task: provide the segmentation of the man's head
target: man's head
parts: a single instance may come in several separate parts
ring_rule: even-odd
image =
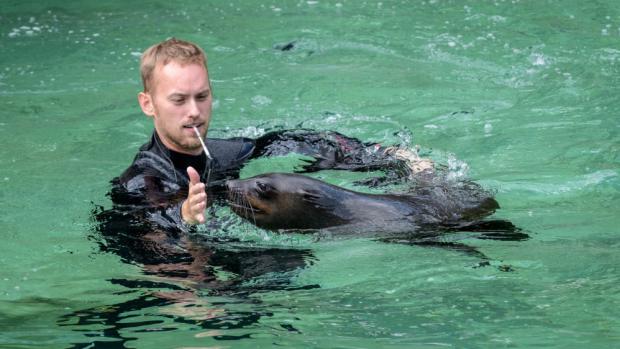
[[[182,65],[193,64],[198,64],[207,67],[206,57],[202,49],[193,43],[174,38],[172,38],[151,46],[141,55],[140,69],[144,92],[150,92],[153,88],[154,81],[153,77],[156,66],[160,65],[163,66],[173,61]]]
[[[140,67],[144,91],[139,93],[138,99],[143,112],[154,119],[155,128],[164,145],[170,149],[183,153],[196,155],[201,153],[202,149],[192,127],[196,126],[202,135],[206,135],[211,115],[212,99],[205,54],[196,44],[172,38],[150,47],[143,53]]]

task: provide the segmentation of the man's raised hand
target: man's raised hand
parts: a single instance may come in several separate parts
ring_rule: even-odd
[[[192,225],[205,223],[205,216],[204,211],[207,204],[207,197],[204,183],[200,182],[200,177],[197,171],[191,167],[187,167],[187,173],[190,180],[187,198],[182,205],[182,217],[185,222]]]

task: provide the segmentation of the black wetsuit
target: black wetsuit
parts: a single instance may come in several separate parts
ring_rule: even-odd
[[[242,165],[253,153],[255,146],[254,140],[246,138],[218,139],[207,139],[207,146],[213,159],[207,159],[204,153],[196,156],[184,154],[166,148],[155,131],[150,141],[142,146],[130,167],[112,181],[112,188],[110,195],[116,209],[120,209],[140,220],[152,223],[166,230],[185,230],[189,227],[182,221],[181,206],[188,194],[189,180],[186,169],[191,165],[200,175],[200,181],[208,184],[207,190],[210,203],[219,198],[220,189],[226,179],[237,178]]]

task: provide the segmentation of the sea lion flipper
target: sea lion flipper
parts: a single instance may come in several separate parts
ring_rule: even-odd
[[[476,236],[476,238],[484,240],[520,241],[529,239],[529,234],[513,224],[513,223],[507,220],[499,219],[492,220],[485,220],[467,223],[453,230],[481,233]]]

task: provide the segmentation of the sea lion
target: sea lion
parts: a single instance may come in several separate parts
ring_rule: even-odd
[[[409,194],[370,194],[350,190],[299,174],[269,173],[242,180],[228,180],[227,185],[231,209],[237,214],[259,227],[271,230],[312,230],[337,228],[354,226],[357,233],[361,230],[380,232],[417,232],[441,229],[458,230],[479,226],[485,231],[491,231],[495,228],[489,225],[489,221],[481,221],[500,207],[492,195],[473,182],[465,182],[452,186],[432,185],[415,189]],[[510,222],[502,227],[515,227]]]

